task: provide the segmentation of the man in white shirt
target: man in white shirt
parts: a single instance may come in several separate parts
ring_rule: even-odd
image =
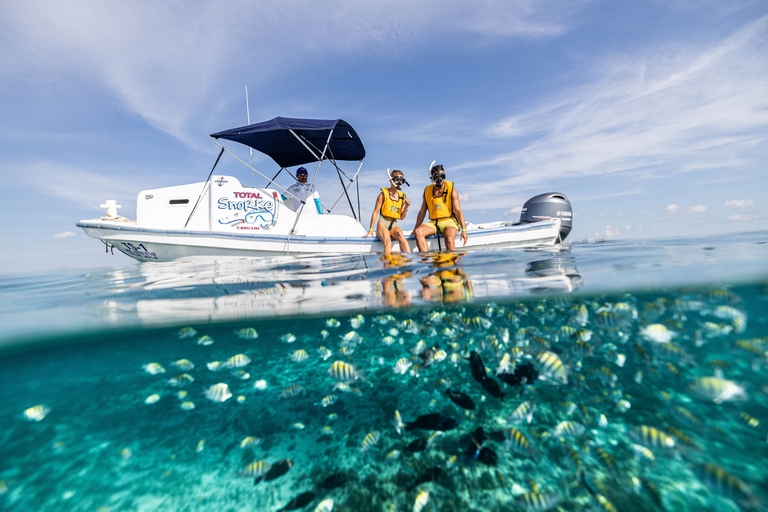
[[[301,204],[300,200],[308,202],[310,198],[314,201],[314,210],[311,203],[306,211],[310,213],[316,212],[322,214],[322,207],[318,193],[314,186],[308,183],[308,172],[304,167],[300,167],[296,172],[297,182],[289,187],[287,191],[294,195],[298,200],[291,196],[282,196],[285,203],[291,210],[298,211]]]

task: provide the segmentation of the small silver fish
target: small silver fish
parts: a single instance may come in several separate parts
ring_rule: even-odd
[[[297,384],[293,384],[285,388],[282,393],[282,397],[285,398],[295,397],[303,391],[303,387]]]
[[[25,410],[22,414],[24,418],[28,421],[39,422],[43,420],[47,416],[51,409],[51,408],[45,405],[35,405]]]
[[[181,359],[172,363],[172,365],[184,371],[189,371],[195,368],[195,365],[190,361],[186,359]]]
[[[197,344],[203,346],[208,346],[214,343],[214,339],[211,336],[207,335],[203,335],[205,336],[201,336],[197,341]]]
[[[230,398],[232,395],[228,386],[226,383],[218,383],[213,385],[206,389],[205,394],[206,398],[212,401],[217,402],[223,402]]]
[[[298,363],[306,360],[310,357],[309,356],[305,349],[301,349],[293,352],[289,356],[291,360]]]
[[[158,363],[152,362],[141,367],[148,373],[154,375],[162,373],[165,373],[166,370]]]
[[[350,319],[349,322],[353,329],[357,329],[365,323],[365,319],[363,315],[359,314],[358,315]]]
[[[366,451],[373,446],[378,443],[381,434],[380,431],[372,431],[365,436],[358,451],[362,453]]]
[[[236,336],[241,339],[248,340],[253,340],[258,338],[258,334],[255,328],[243,328],[235,331]]]
[[[184,327],[178,331],[177,335],[179,339],[183,339],[188,338],[195,336],[197,332],[194,328],[190,327]]]
[[[251,362],[250,358],[244,354],[236,354],[228,359],[224,365],[229,368],[239,368],[243,367],[247,365]]]
[[[524,421],[530,424],[531,423],[536,406],[535,404],[529,401],[524,401],[517,407],[510,417],[508,421],[515,423],[520,423]]]

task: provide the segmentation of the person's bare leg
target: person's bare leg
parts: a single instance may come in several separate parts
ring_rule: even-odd
[[[384,254],[391,254],[391,238],[389,232],[381,222],[377,222],[376,234],[379,239],[384,245]]]
[[[445,242],[446,249],[451,251],[455,250],[455,239],[458,231],[455,227],[449,226],[443,231],[443,235]]]
[[[430,225],[423,224],[414,230],[414,234],[416,238],[418,248],[420,252],[428,252],[429,249],[427,241],[425,240],[426,236],[429,236],[435,233],[435,229]]]
[[[400,252],[406,253],[410,253],[410,248],[408,243],[402,230],[399,226],[395,226],[391,231],[391,233],[398,242],[400,247]]]

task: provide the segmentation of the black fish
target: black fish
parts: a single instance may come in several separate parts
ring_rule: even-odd
[[[465,463],[472,461],[477,460],[480,455],[480,452],[482,448],[482,444],[487,438],[482,427],[479,427],[469,435],[469,439],[464,438],[464,442],[466,442],[466,449],[463,458]]]
[[[322,481],[318,483],[318,488],[329,490],[337,488],[345,484],[348,479],[346,473],[342,472],[338,472],[340,473],[335,473],[329,476]]]
[[[507,439],[506,435],[504,431],[491,431],[488,438],[494,441],[501,443],[505,442]]]
[[[429,366],[434,363],[434,357],[439,348],[440,347],[436,345],[428,348],[421,352],[418,356],[422,361],[422,366],[425,368]]]
[[[498,457],[496,453],[491,449],[487,447],[482,447],[477,456],[477,461],[490,466],[497,466]]]
[[[263,478],[263,481],[272,481],[288,472],[293,465],[293,462],[289,459],[283,459],[273,464],[271,468]],[[262,479],[262,478],[256,478],[254,483],[258,484]]]
[[[422,474],[409,486],[407,490],[410,491],[417,486],[423,483],[427,482],[436,481],[442,472],[442,469],[438,467],[430,467],[426,472]]]
[[[445,391],[447,395],[454,404],[465,409],[475,410],[475,404],[469,396],[463,393],[449,389]]]
[[[488,439],[485,435],[484,431],[482,427],[478,427],[476,430],[471,433],[471,437],[474,442],[479,446],[481,446],[483,442],[487,439]]]
[[[503,399],[503,394],[497,382],[493,378],[487,377],[482,383],[483,388],[491,395],[496,398]]]
[[[433,413],[418,417],[414,422],[405,423],[405,430],[408,431],[415,429],[446,431],[456,428],[459,423],[457,419],[437,413]]]
[[[475,351],[471,351],[469,359],[471,369],[472,377],[478,382],[482,384],[487,376],[485,367],[479,354]]]
[[[416,453],[425,450],[427,445],[427,440],[423,439],[417,439],[407,445],[404,449],[409,452]]]
[[[538,373],[531,363],[520,365],[518,365],[513,373],[509,373],[501,374],[499,377],[502,381],[511,386],[518,386],[535,383],[538,377]]]
[[[467,445],[463,459],[465,463],[476,460],[482,447],[476,443],[472,439]]]
[[[297,510],[295,509],[303,508],[314,500],[316,495],[312,492],[306,492],[299,495],[293,499],[284,507],[279,511]]]

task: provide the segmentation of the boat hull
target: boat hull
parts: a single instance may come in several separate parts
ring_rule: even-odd
[[[137,260],[161,262],[200,257],[237,257],[270,256],[293,254],[339,254],[383,252],[384,245],[375,237],[317,237],[298,235],[220,233],[140,228],[131,222],[96,219],[81,221],[77,224],[88,236],[112,245],[125,254]],[[556,244],[559,239],[560,222],[556,220],[526,224],[485,227],[481,225],[468,230],[469,238],[465,247],[457,238],[457,249],[472,249],[507,246],[525,247]],[[427,237],[430,251],[438,250],[437,236]],[[415,238],[412,234],[407,237],[412,250],[416,250]],[[399,243],[393,242],[393,252],[399,251]],[[445,242],[440,240],[440,248],[445,250]]]

